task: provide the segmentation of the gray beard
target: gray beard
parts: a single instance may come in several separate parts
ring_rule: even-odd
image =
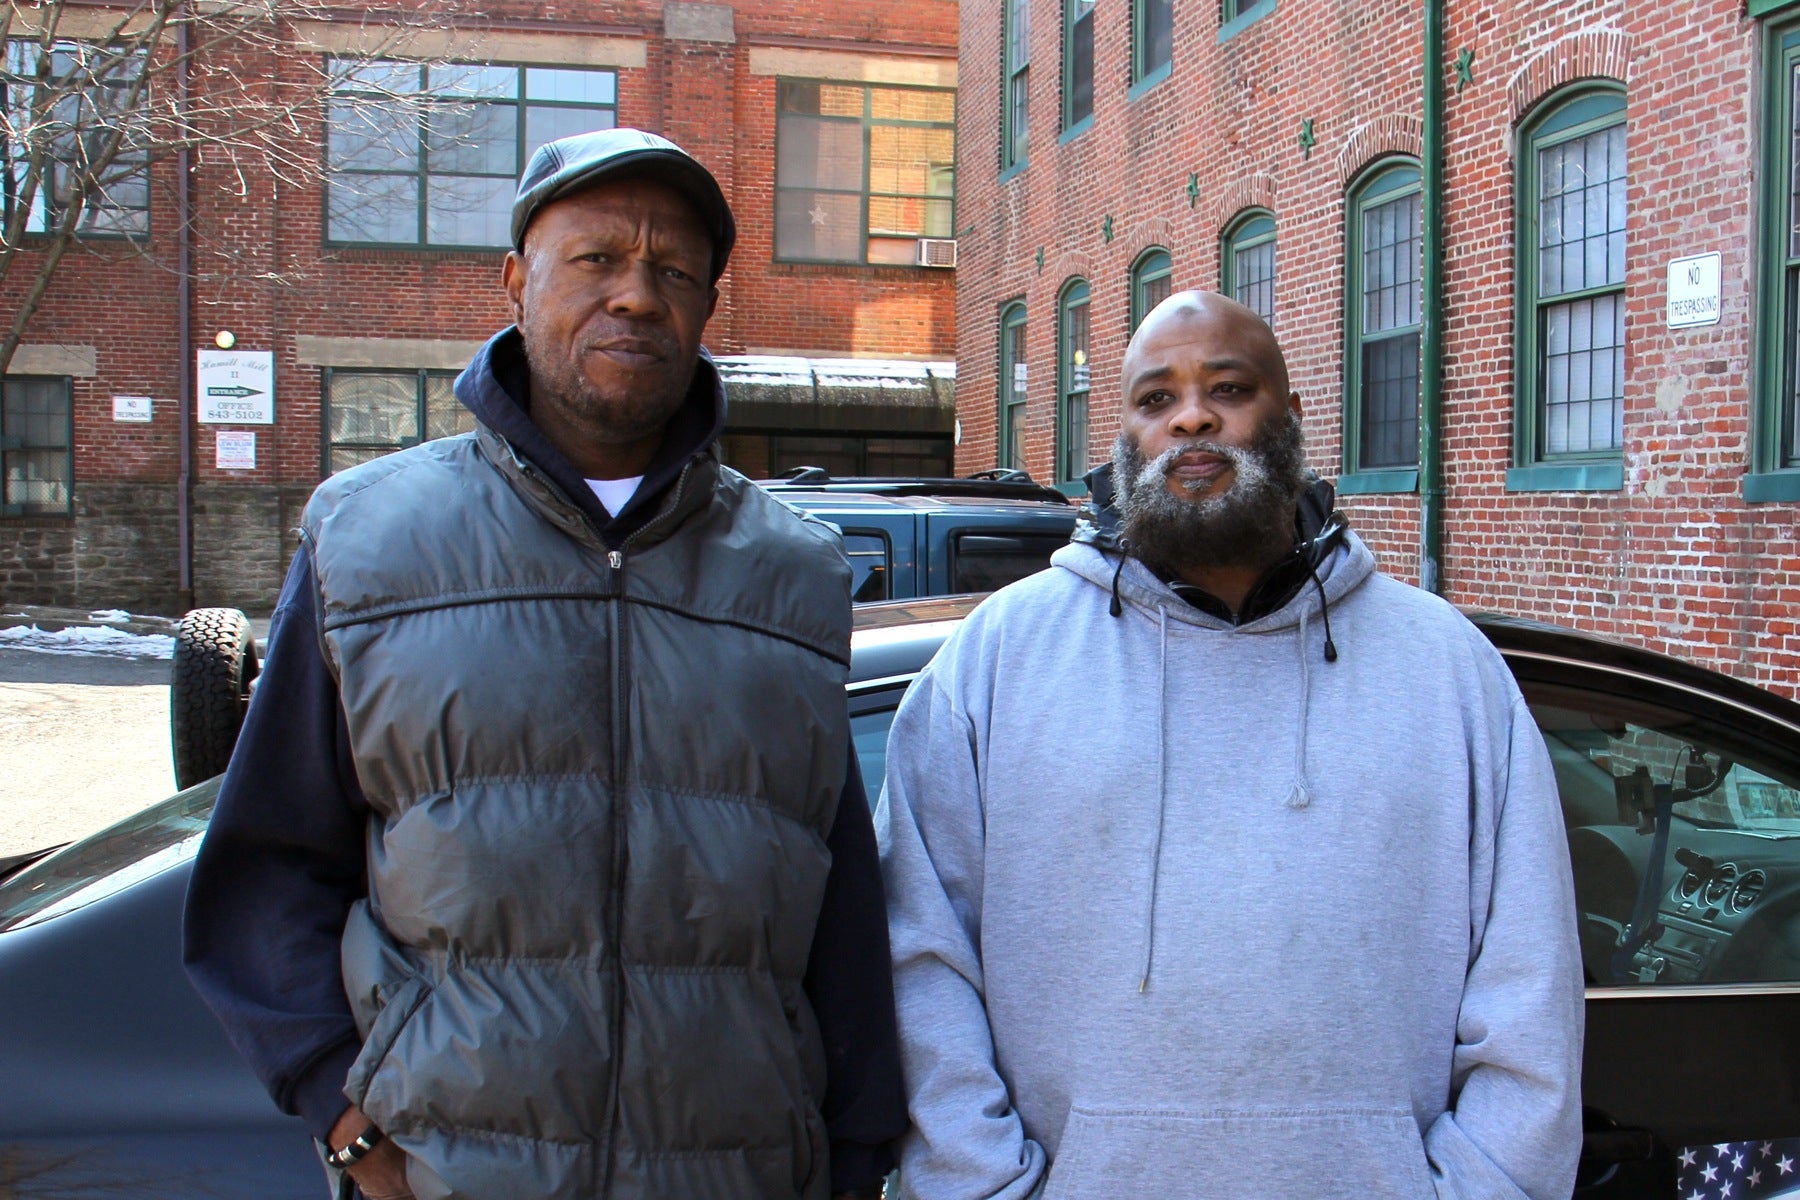
[[[1174,445],[1149,462],[1132,439],[1121,433],[1113,448],[1113,476],[1128,552],[1153,566],[1172,573],[1195,568],[1262,567],[1280,557],[1295,541],[1296,504],[1307,485],[1300,421],[1291,411],[1264,423],[1247,449],[1200,441]],[[1189,499],[1172,494],[1167,487],[1169,473],[1180,454],[1199,451],[1228,459],[1234,468],[1231,486],[1219,494]]]

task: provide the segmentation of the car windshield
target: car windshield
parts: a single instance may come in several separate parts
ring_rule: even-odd
[[[107,897],[194,854],[217,797],[219,780],[214,779],[185,791],[39,861],[0,884],[0,932],[45,920]]]

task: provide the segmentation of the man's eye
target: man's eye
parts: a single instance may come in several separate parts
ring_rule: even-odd
[[[1147,408],[1159,405],[1167,401],[1169,394],[1162,391],[1156,391],[1141,396],[1138,401],[1139,407]]]

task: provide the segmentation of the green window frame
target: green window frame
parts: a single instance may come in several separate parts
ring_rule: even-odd
[[[475,417],[454,395],[453,385],[457,372],[426,369],[401,370],[326,368],[322,381],[322,471],[326,476],[424,441],[474,431]]]
[[[133,126],[147,118],[148,84],[141,79],[146,57],[141,51],[121,58],[114,49],[76,41],[56,41],[49,48],[49,63],[44,63],[44,48],[37,39],[8,39],[0,62],[0,99],[9,132],[3,141],[4,222],[11,228],[19,206],[27,205],[23,232],[36,235],[55,234],[67,217],[70,196],[86,193],[75,221],[74,236],[83,239],[145,239],[150,233],[149,164],[141,144],[135,145]],[[34,162],[42,157],[33,182]]]
[[[1003,0],[1003,66],[1004,92],[1001,107],[1002,124],[1000,165],[1003,173],[1023,168],[1027,161],[1029,122],[1029,72],[1030,60],[1029,27],[1030,0]]]
[[[1058,299],[1058,401],[1056,425],[1056,479],[1059,484],[1075,484],[1089,471],[1089,434],[1091,367],[1089,360],[1091,288],[1085,279],[1072,279],[1064,285]]]
[[[1346,200],[1345,381],[1343,432],[1343,472],[1338,489],[1348,494],[1416,491],[1418,478],[1419,358],[1422,330],[1422,195],[1420,165],[1413,159],[1389,158],[1372,165],[1353,185]]]
[[[1095,0],[1062,0],[1063,32],[1061,122],[1065,141],[1077,135],[1091,125],[1093,114],[1095,71]]]
[[[1252,309],[1273,329],[1276,325],[1274,309],[1277,243],[1277,229],[1274,215],[1266,209],[1254,208],[1238,213],[1226,226],[1220,241],[1221,292]]]
[[[1617,490],[1623,486],[1627,154],[1625,98],[1622,86],[1603,81],[1567,87],[1548,99],[1519,127],[1516,206],[1514,414],[1514,464],[1505,481],[1509,490]]]
[[[1152,246],[1140,253],[1130,269],[1130,332],[1135,332],[1148,313],[1172,293],[1172,260],[1169,250],[1159,246]]]
[[[532,153],[550,140],[616,125],[617,73],[609,69],[482,63],[427,64],[390,59],[327,59],[327,72],[334,80],[326,121],[324,239],[329,246],[400,246],[458,250],[501,250],[511,246],[511,208],[518,178]]]
[[[1747,502],[1800,501],[1800,19],[1768,24],[1763,31],[1764,81],[1762,124],[1763,184],[1758,307],[1754,342],[1756,358],[1751,470],[1745,477],[1742,494]]]
[[[1025,427],[1028,393],[1028,364],[1026,346],[1026,307],[1022,299],[1008,302],[1002,309],[999,322],[998,397],[996,467],[1025,470]]]
[[[784,78],[777,80],[775,261],[916,266],[919,239],[954,237],[955,90],[827,80]]]
[[[0,517],[62,516],[72,514],[73,468],[73,412],[72,381],[69,377],[7,376],[0,383]]]
[[[1133,97],[1170,74],[1172,67],[1174,23],[1173,18],[1174,0],[1131,0],[1131,50],[1132,54],[1131,79]]]
[[[1234,37],[1244,29],[1274,11],[1276,0],[1220,0],[1218,42],[1222,44]]]

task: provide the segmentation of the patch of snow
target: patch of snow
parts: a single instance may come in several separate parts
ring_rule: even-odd
[[[132,614],[124,610],[113,609],[91,612],[87,615],[89,620],[105,623],[118,623],[129,622],[132,618]]]
[[[50,653],[132,658],[167,659],[172,657],[174,638],[166,635],[139,635],[108,627],[75,626],[56,631],[39,630],[35,625],[0,629],[0,649],[22,649]]]

